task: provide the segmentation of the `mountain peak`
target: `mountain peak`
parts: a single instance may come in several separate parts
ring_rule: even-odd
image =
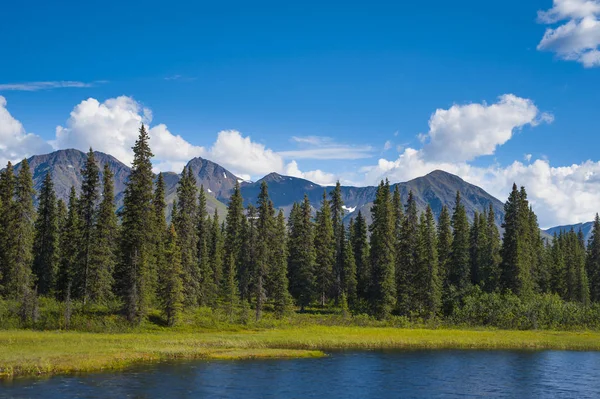
[[[456,175],[445,171],[440,169],[437,169],[433,171],[424,176],[426,177],[430,177],[438,179],[451,179],[459,181],[464,181],[463,179]]]
[[[269,182],[280,181],[284,180],[285,177],[275,172],[272,172],[265,176],[261,179],[258,181],[264,181]]]
[[[187,163],[186,168],[190,169],[195,177],[198,185],[202,184],[207,191],[217,198],[227,198],[238,180],[236,176],[218,164],[206,159],[199,157],[195,157]]]

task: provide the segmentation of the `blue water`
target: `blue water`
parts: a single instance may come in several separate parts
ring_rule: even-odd
[[[268,398],[467,398],[473,397],[534,398],[600,398],[600,353],[555,351],[530,352],[520,351],[383,351],[335,352],[322,359],[236,361],[187,361],[167,362],[136,367],[125,371],[54,377],[46,379],[21,379],[0,382],[0,398],[237,398],[249,399]]]

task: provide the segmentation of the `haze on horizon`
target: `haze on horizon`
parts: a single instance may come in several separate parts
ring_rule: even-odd
[[[284,9],[279,3],[268,4],[266,14],[243,2],[234,5],[170,3],[168,9],[156,4],[127,5],[106,4],[99,8],[77,2],[56,4],[6,4],[0,34],[4,62],[0,63],[0,164],[68,147],[86,151],[90,146],[129,164],[132,158],[131,149],[141,122],[149,125],[156,171],[180,171],[187,161],[199,155],[218,163],[244,179],[257,179],[271,172],[300,177],[322,184],[375,185],[383,177],[399,183],[440,169],[453,173],[504,201],[513,182],[526,187],[542,227],[590,221],[600,208],[600,164],[597,108],[600,98],[600,0],[509,0],[500,5],[470,0],[451,3],[435,0],[427,4],[393,5],[377,2],[366,5],[310,2]],[[144,18],[138,18],[138,9],[144,8]]]

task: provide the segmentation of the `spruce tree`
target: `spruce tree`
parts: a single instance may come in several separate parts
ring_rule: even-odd
[[[59,236],[59,242],[60,244],[60,235],[64,226],[66,222],[68,211],[67,206],[63,200],[58,198],[57,203],[57,221]],[[60,245],[59,244],[59,249],[60,249]],[[59,252],[60,255],[60,250]]]
[[[597,212],[594,222],[591,236],[588,243],[587,252],[587,258],[586,265],[590,290],[590,298],[592,302],[600,302],[600,217]]]
[[[60,232],[59,248],[59,266],[56,290],[57,298],[64,300],[73,296],[73,287],[79,252],[78,242],[80,227],[80,223],[77,194],[73,185],[70,190],[67,215]]]
[[[324,307],[329,295],[332,291],[333,273],[333,269],[335,261],[335,240],[332,222],[330,205],[325,191],[322,198],[321,209],[317,212],[315,233],[316,267],[316,276],[317,290],[319,294],[319,301],[321,306]]]
[[[199,304],[202,306],[214,306],[216,302],[217,291],[220,281],[215,281],[216,276],[214,274],[211,265],[212,235],[211,233],[212,227],[209,223],[206,206],[206,194],[203,186],[201,186],[199,196],[197,212],[197,248],[199,276]]]
[[[290,284],[290,292],[302,310],[311,303],[314,293],[316,258],[314,242],[314,229],[311,212],[311,206],[307,195],[305,195],[303,203],[294,207],[289,219],[289,228],[290,232],[289,247],[288,273]]]
[[[441,306],[442,288],[438,268],[437,239],[435,220],[431,207],[428,205],[425,213],[421,215],[419,236],[420,235],[418,266],[418,270],[415,281],[419,293],[418,298],[418,302],[420,302],[420,314],[425,317],[430,318],[435,318],[440,312]]]
[[[395,253],[394,224],[393,211],[389,183],[386,179],[386,182],[381,182],[377,190],[376,197],[371,210],[373,222],[370,227],[371,235],[371,288],[370,297],[371,313],[376,317],[380,319],[388,318],[391,314],[396,302],[396,291],[394,263],[394,257]]]
[[[224,257],[223,248],[223,235],[220,224],[217,209],[215,209],[210,228],[208,254],[209,266],[207,278],[208,280],[202,282],[206,283],[203,289],[206,290],[206,305],[215,306],[218,295],[218,288],[223,275],[223,261]],[[202,270],[200,270],[202,279]],[[203,267],[205,265],[199,264]]]
[[[197,306],[200,296],[200,272],[198,262],[197,245],[198,247],[197,224],[198,213],[197,202],[197,189],[195,177],[193,175],[191,168],[184,168],[181,179],[179,181],[177,189],[177,218],[172,221],[177,232],[178,246],[181,252],[181,261],[185,284],[184,287],[184,304],[189,307]]]
[[[93,243],[90,254],[88,280],[88,295],[91,302],[98,303],[105,303],[112,298],[112,288],[114,283],[113,275],[118,258],[118,248],[117,244],[118,240],[118,224],[114,199],[114,184],[113,179],[114,175],[106,163],[103,170],[102,193],[102,199],[98,209],[97,216],[92,235]]]
[[[342,292],[346,283],[344,280],[343,265],[344,261],[342,251],[342,247],[345,237],[345,228],[343,222],[344,214],[345,216],[344,203],[342,197],[341,186],[338,180],[334,189],[330,194],[331,199],[330,203],[334,241],[335,255],[335,260],[332,269],[332,291],[337,302],[340,298]]]
[[[533,292],[533,288],[531,247],[529,207],[524,187],[519,191],[514,183],[513,188],[505,205],[505,216],[503,226],[504,230],[504,234],[501,252],[502,261],[501,266],[500,287],[505,290],[510,290],[514,293],[522,297],[529,297]]]
[[[368,237],[368,227],[365,219],[360,210],[359,211],[354,226],[351,243],[354,253],[354,257],[356,265],[357,285],[357,297],[362,300],[367,301],[370,293],[371,274],[370,253],[370,249]]]
[[[291,307],[291,297],[289,293],[289,284],[287,274],[288,251],[287,250],[287,230],[285,218],[282,210],[280,210],[277,217],[273,239],[271,245],[273,249],[273,261],[271,270],[272,290],[272,296],[274,309],[276,317],[281,317],[287,313]]]
[[[357,276],[356,263],[354,255],[354,250],[352,245],[353,221],[351,220],[348,228],[348,232],[344,234],[344,237],[342,243],[342,257],[343,261],[342,265],[343,269],[343,282],[344,280],[343,292],[348,305],[353,311],[356,311],[358,307],[357,284]]]
[[[152,228],[153,230],[151,248],[151,262],[149,262],[149,282],[148,280],[149,288],[152,292],[158,292],[159,288],[158,277],[161,271],[165,267],[164,262],[166,262],[165,246],[167,239],[168,229],[167,225],[166,212],[167,206],[165,197],[166,190],[163,173],[159,173],[157,178],[152,201]],[[172,213],[176,215],[176,210]]]
[[[395,266],[396,280],[397,308],[399,313],[403,315],[408,315],[418,307],[417,292],[420,288],[415,280],[417,276],[419,256],[419,218],[415,199],[412,191],[409,191],[406,207],[406,212],[400,224],[399,238],[396,244],[396,259]]]
[[[243,304],[251,302],[252,296],[255,292],[254,287],[254,279],[256,266],[258,238],[256,209],[253,204],[248,204],[246,211],[247,220],[244,223],[241,254],[242,252],[242,258],[239,273],[240,298]]]
[[[560,234],[554,233],[552,242],[552,246],[550,250],[550,262],[551,268],[550,273],[549,289],[550,293],[556,294],[564,298],[566,297],[566,282],[567,276],[565,264],[564,247],[564,236],[561,230]]]
[[[442,285],[442,293],[443,303],[449,305],[450,297],[449,264],[452,251],[452,236],[451,219],[448,207],[444,205],[441,211],[438,222],[437,234],[438,266],[440,278]],[[449,306],[444,307],[448,310]]]
[[[11,225],[11,234],[13,238],[9,241],[8,251],[5,255],[7,256],[6,283],[4,287],[7,297],[22,300],[32,295],[32,272],[31,268],[33,261],[33,246],[35,230],[34,226],[35,214],[35,209],[33,203],[33,197],[35,193],[31,173],[27,159],[23,159],[15,183],[15,193],[12,212],[13,222]]]
[[[456,306],[456,301],[461,299],[468,289],[471,282],[470,272],[469,235],[469,224],[464,206],[461,202],[460,192],[457,192],[454,211],[452,218],[453,237],[452,242],[452,250],[448,264],[449,270],[448,276],[450,285],[456,296],[453,301]]]
[[[245,218],[243,200],[241,193],[239,181],[236,181],[233,192],[229,200],[226,219],[226,227],[224,241],[224,262],[222,281],[234,281],[238,286],[235,291],[239,293],[240,288],[238,275],[241,268],[242,255],[241,252],[244,233]]]
[[[544,241],[542,238],[538,223],[537,217],[530,205],[527,214],[528,229],[527,233],[529,237],[529,247],[531,263],[532,286],[535,291],[539,293],[546,292],[549,284],[549,268],[546,263]],[[582,246],[584,250],[583,256],[585,259],[585,245],[582,239]]]
[[[578,236],[572,228],[566,235],[564,245],[564,253],[566,277],[566,285],[565,300],[581,303],[587,305],[589,301],[589,289],[587,277],[585,270],[585,251],[583,243],[583,235]]]
[[[15,183],[14,169],[10,161],[5,168],[0,174],[0,263],[0,295],[9,296],[6,287],[8,283],[9,266],[11,261],[10,254],[12,242],[14,238],[13,232],[14,216],[14,205]]]
[[[470,229],[469,236],[470,269],[471,283],[474,285],[481,285],[483,279],[482,277],[481,264],[483,249],[485,245],[484,241],[486,237],[485,228],[485,224],[480,223],[480,219],[485,221],[485,215],[481,215],[476,211],[474,214],[474,218]]]
[[[269,196],[267,183],[264,180],[261,184],[261,189],[258,197],[257,208],[257,227],[256,256],[253,281],[255,290],[254,296],[255,298],[255,314],[256,320],[260,320],[263,310],[264,304],[267,299],[267,279],[270,273],[269,266],[273,258],[272,251],[272,244],[274,240],[274,232],[275,224],[273,206]]]
[[[501,243],[499,231],[496,225],[495,219],[495,215],[492,204],[490,204],[486,217],[486,224],[485,231],[486,237],[482,255],[483,259],[480,268],[482,275],[484,291],[492,292],[499,288],[500,278],[500,262],[501,264],[500,249]]]
[[[88,302],[90,291],[89,283],[90,271],[90,261],[93,248],[96,244],[93,237],[97,211],[97,204],[99,196],[99,171],[93,151],[90,147],[87,157],[86,163],[82,171],[82,189],[79,203],[80,221],[79,244],[79,254],[75,279],[77,296],[83,299],[84,304]]]
[[[58,218],[57,202],[52,179],[49,172],[47,173],[41,187],[38,199],[38,204],[37,216],[35,224],[34,258],[32,270],[36,278],[36,284],[39,295],[47,295],[53,293],[55,286],[58,268],[59,254],[59,240],[60,236]]]
[[[117,284],[118,293],[123,301],[125,313],[130,322],[140,322],[147,312],[149,303],[152,299],[150,271],[151,267],[153,249],[152,245],[153,217],[153,176],[151,159],[153,155],[149,146],[149,136],[143,124],[139,131],[139,136],[133,148],[134,156],[132,168],[125,189],[122,217],[121,259],[119,264]]]
[[[171,223],[171,227],[168,230],[167,239],[165,245],[165,262],[162,264],[163,268],[160,272],[159,277],[159,296],[162,308],[168,325],[171,326],[175,325],[179,318],[183,308],[184,297],[183,292],[184,288],[183,285],[181,261],[181,252],[177,245],[177,235],[174,227]]]

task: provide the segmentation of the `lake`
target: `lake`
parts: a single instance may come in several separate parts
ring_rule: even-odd
[[[420,350],[416,351],[343,351],[330,353],[329,357],[317,359],[224,361],[175,361],[138,366],[121,372],[110,372],[54,377],[43,379],[26,378],[0,382],[0,398],[162,398],[248,398],[407,398],[414,397],[437,398],[501,397],[512,398],[531,397],[600,398],[600,352],[538,351],[508,351]]]

